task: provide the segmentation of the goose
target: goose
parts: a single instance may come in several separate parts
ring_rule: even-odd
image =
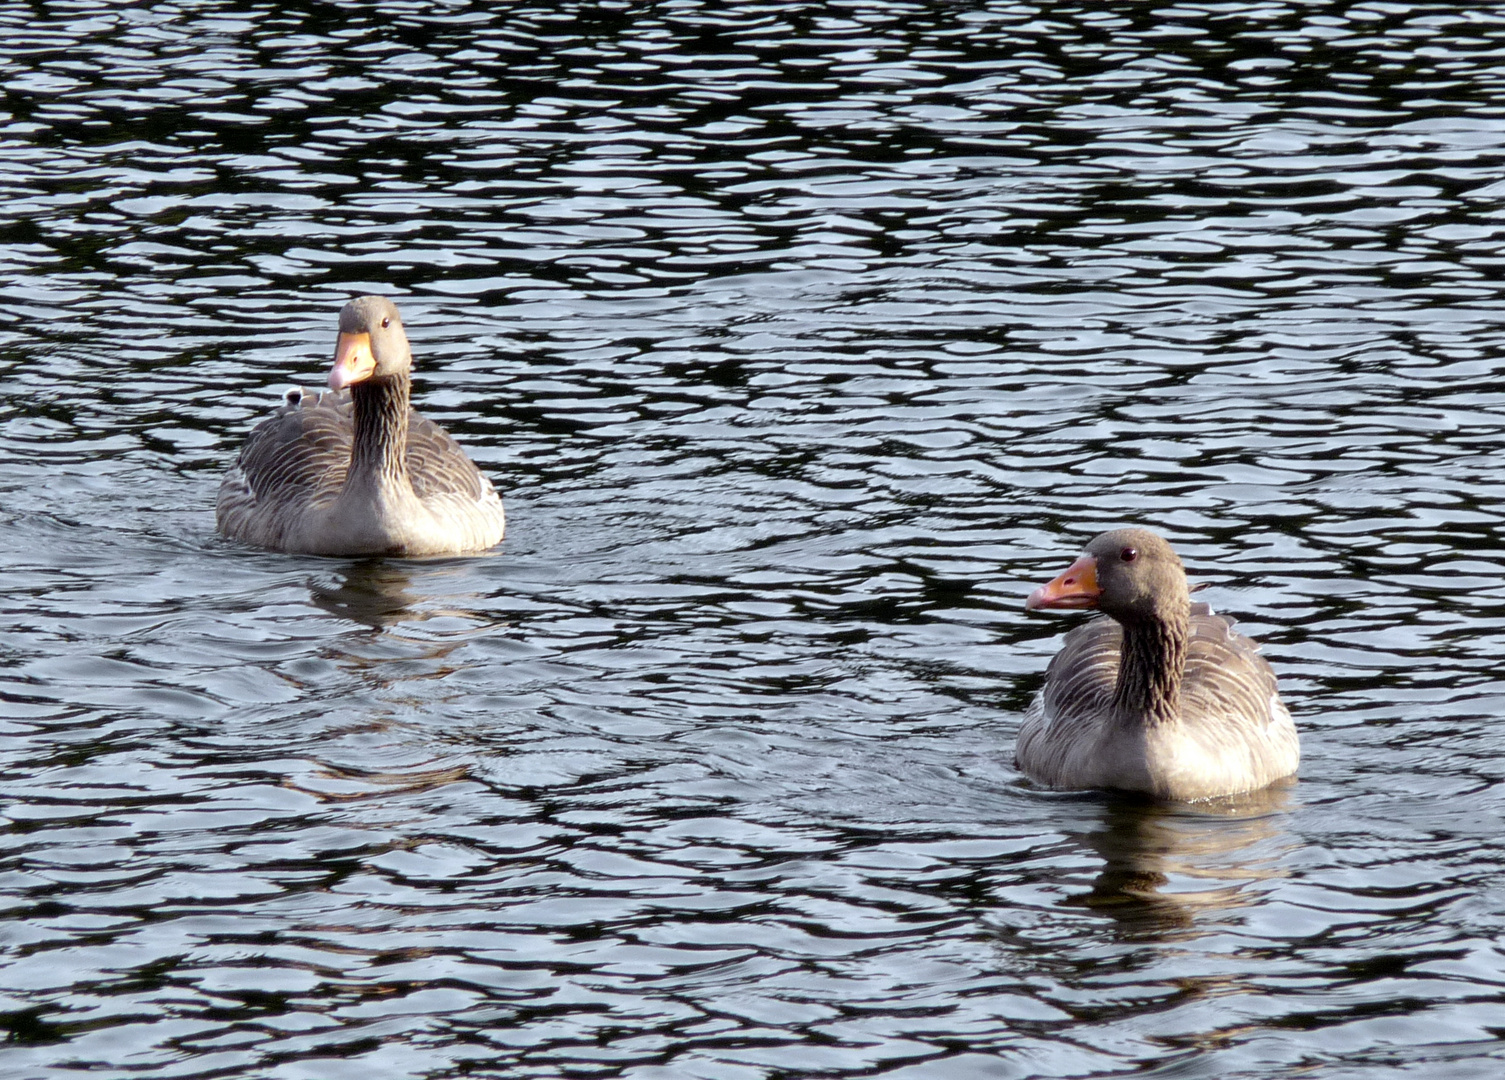
[[[347,303],[341,311],[334,363],[328,375],[329,393],[290,390],[285,404],[252,430],[218,492],[216,526],[225,537],[280,551],[324,555],[418,556],[484,551],[502,540],[505,524],[502,502],[492,485],[445,430],[409,407],[412,355],[396,305],[382,296],[362,296]]]
[[[1026,711],[1016,742],[1015,765],[1032,780],[1056,789],[1120,789],[1165,799],[1190,801],[1255,791],[1297,772],[1300,741],[1289,712],[1280,699],[1275,674],[1254,643],[1204,604],[1193,604],[1181,561],[1163,537],[1144,529],[1127,528],[1103,533],[1061,574],[1029,595],[1025,609],[1096,609],[1104,614],[1070,631],[1047,668],[1045,686]]]

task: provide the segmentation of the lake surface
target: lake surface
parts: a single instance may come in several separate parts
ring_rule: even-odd
[[[1505,1068],[1505,674],[1505,284],[1505,15],[1486,5],[1361,3],[623,4],[0,3],[0,1016],[6,1077],[545,1078],[1498,1077]],[[1212,602],[1263,643],[1305,739],[1300,782],[1261,796],[1194,808],[1038,790],[1012,769],[1012,738],[1070,617],[1025,616],[1022,601],[1102,528],[1132,521],[1170,536]],[[223,469],[287,385],[323,381],[343,301],[368,291],[398,300],[416,352],[418,405],[452,430],[505,496],[510,531],[489,557],[384,563],[268,554],[218,539],[211,509]]]

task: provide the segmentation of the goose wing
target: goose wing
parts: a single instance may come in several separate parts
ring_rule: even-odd
[[[1062,645],[1047,667],[1044,687],[1028,707],[1016,740],[1015,765],[1033,779],[1051,786],[1074,786],[1077,776],[1090,767],[1090,757],[1111,717],[1111,703],[1118,670],[1122,636],[1121,626],[1108,617],[1094,617],[1065,634]]]
[[[1182,686],[1182,711],[1184,716],[1214,718],[1232,727],[1243,727],[1259,730],[1280,722],[1290,723],[1289,715],[1279,698],[1275,672],[1260,653],[1258,644],[1235,629],[1232,620],[1217,615],[1197,614],[1190,619],[1185,677]]]
[[[1299,735],[1287,708],[1279,696],[1275,674],[1254,641],[1237,632],[1229,619],[1196,615],[1191,620],[1186,670],[1182,688],[1182,711],[1185,731],[1202,754],[1202,764],[1193,779],[1204,785],[1206,794],[1258,789],[1296,772],[1300,762]]]
[[[282,511],[326,504],[334,499],[346,479],[353,434],[353,410],[348,392],[316,394],[299,390],[288,394],[287,403],[252,430],[220,489],[216,507],[220,528],[227,536],[257,540],[263,529],[258,527]]]
[[[410,410],[407,448],[409,477],[415,493],[420,499],[427,500],[439,495],[450,495],[480,501],[496,498],[492,484],[480,471],[457,442],[445,429],[414,410]]]
[[[1101,716],[1110,708],[1118,672],[1122,642],[1122,627],[1112,619],[1099,616],[1090,619],[1064,635],[1061,648],[1048,665],[1042,699],[1046,715],[1059,718]]]

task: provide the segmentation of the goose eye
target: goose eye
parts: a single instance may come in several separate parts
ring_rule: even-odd
[[[1126,547],[1121,550],[1120,557],[1122,561],[1128,563],[1136,560],[1139,553],[1134,547]]]
[[[389,328],[391,321],[391,317],[384,317],[381,323],[381,327],[384,329]]]

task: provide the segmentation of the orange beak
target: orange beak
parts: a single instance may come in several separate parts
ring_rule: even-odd
[[[1097,563],[1095,557],[1084,554],[1059,576],[1031,593],[1025,604],[1026,611],[1044,608],[1057,609],[1086,609],[1096,607],[1102,592],[1097,580]]]
[[[370,333],[341,333],[338,338],[335,360],[328,377],[328,384],[331,390],[339,390],[371,377],[375,368],[375,361],[371,351]]]

